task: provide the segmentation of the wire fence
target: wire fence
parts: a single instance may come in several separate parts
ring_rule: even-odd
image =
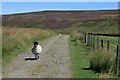
[[[106,40],[102,37],[100,37],[105,35],[102,34],[101,36],[100,34],[98,35],[90,33],[84,33],[84,41],[86,44],[86,45],[90,47],[94,50],[106,50],[107,53],[107,51],[115,53],[116,59],[116,67],[115,72],[117,76],[120,76],[120,48],[119,44],[115,44],[115,43],[109,40]],[[105,36],[107,37],[106,34]]]

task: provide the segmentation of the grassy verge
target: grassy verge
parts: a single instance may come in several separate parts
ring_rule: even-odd
[[[114,78],[116,77],[115,73],[116,69],[116,54],[117,46],[116,46],[118,43],[118,37],[101,36],[98,37],[100,37],[99,40],[99,48],[96,47],[98,47],[97,42],[97,37],[99,36],[96,36],[96,40],[94,41],[96,41],[94,46],[94,50],[93,50],[89,53],[93,54],[91,56],[90,62],[90,66],[92,70],[98,73],[100,73],[100,74],[99,76],[103,78]],[[102,49],[101,44],[101,39],[103,39],[103,43],[104,47]],[[110,45],[109,44],[109,49],[107,49],[107,41],[109,41]]]
[[[7,65],[13,58],[21,53],[27,49],[32,46],[32,42],[35,41],[41,41],[49,37],[54,35],[54,33],[49,30],[38,29],[26,28],[12,28],[6,27],[8,28],[3,28],[2,39],[2,57],[3,61],[2,59],[3,66]]]
[[[86,47],[84,43],[80,42],[79,42],[77,46],[75,46],[75,43],[71,41],[71,40],[70,38],[68,42],[69,44],[70,54],[72,62],[72,74],[73,78],[93,78],[98,77],[98,74],[97,74],[91,70],[89,70],[89,58],[90,52],[89,54],[90,48]]]
[[[119,44],[118,41],[119,37],[115,37],[103,36],[98,36],[101,38],[106,41],[108,41],[112,44],[114,45],[118,45]]]

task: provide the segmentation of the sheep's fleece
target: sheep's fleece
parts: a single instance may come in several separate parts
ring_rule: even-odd
[[[42,47],[38,44],[36,48],[33,46],[31,50],[33,54],[37,54],[36,53],[40,54],[42,51]]]

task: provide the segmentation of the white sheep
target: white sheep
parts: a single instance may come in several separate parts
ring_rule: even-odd
[[[36,60],[40,59],[39,58],[40,53],[42,52],[42,48],[39,44],[38,42],[32,42],[34,43],[32,49],[31,50]]]

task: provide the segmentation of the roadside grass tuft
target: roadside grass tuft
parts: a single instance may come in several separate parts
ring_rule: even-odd
[[[115,53],[111,53],[110,51],[100,50],[94,50],[96,51],[91,51],[90,64],[90,69],[98,73],[108,73],[109,74],[114,73],[115,69],[114,71],[115,67]]]

